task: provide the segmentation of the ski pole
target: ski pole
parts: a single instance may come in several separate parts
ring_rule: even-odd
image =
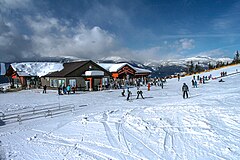
[[[190,98],[191,96],[190,91],[188,91],[189,95]]]

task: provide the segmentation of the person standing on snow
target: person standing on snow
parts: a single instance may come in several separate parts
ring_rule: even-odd
[[[61,84],[58,88],[58,95],[62,95],[61,90],[62,89],[61,86]]]
[[[144,99],[143,95],[141,94],[143,94],[142,90],[139,89],[137,92],[137,98],[136,99],[140,98],[139,97],[140,94],[143,100]]]
[[[195,82],[193,78],[192,81],[192,87],[195,87]]]
[[[128,87],[127,92],[128,92],[127,101],[128,101],[132,93],[129,89]]]
[[[67,93],[66,86],[64,84],[62,88],[63,89],[63,93],[66,94]]]
[[[183,95],[184,100],[186,98],[188,98],[188,93],[189,89],[187,85],[185,84],[187,83],[183,83],[182,89]]]
[[[164,80],[160,79],[160,85],[163,90],[163,81]]]
[[[122,94],[122,96],[126,97],[125,96],[125,89],[123,89]]]
[[[68,95],[69,95],[71,90],[71,86],[69,85],[66,87],[67,91]]]
[[[180,80],[180,74],[177,75],[178,81]]]
[[[194,88],[197,88],[197,81],[195,79],[194,84]]]
[[[47,86],[45,84],[43,87],[43,93],[46,93]]]

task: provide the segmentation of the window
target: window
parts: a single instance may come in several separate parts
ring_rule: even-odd
[[[59,79],[58,82],[58,86],[62,86],[65,85],[65,80],[63,79]]]
[[[51,79],[50,84],[51,87],[58,87],[57,80],[55,79]]]
[[[53,87],[57,87],[65,85],[65,80],[63,79],[51,79],[50,82],[50,86]]]
[[[76,87],[76,79],[69,79],[69,85],[72,87]]]

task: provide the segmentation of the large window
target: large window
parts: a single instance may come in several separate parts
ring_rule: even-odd
[[[69,85],[72,87],[76,87],[76,79],[69,79]]]
[[[53,87],[57,87],[65,85],[65,80],[63,79],[51,79],[50,82],[50,86]]]

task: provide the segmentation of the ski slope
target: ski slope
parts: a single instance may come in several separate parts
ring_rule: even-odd
[[[43,117],[36,119],[24,121],[20,124],[17,122],[0,126],[0,159],[37,160],[65,159],[70,160],[78,159],[89,160],[101,159],[106,160],[152,160],[165,159],[170,160],[174,159],[179,160],[204,160],[208,159],[215,160],[227,159],[236,160],[240,159],[240,106],[239,102],[240,92],[240,73],[235,73],[240,70],[240,65],[230,67],[201,74],[207,76],[211,73],[213,77],[218,77],[222,71],[235,74],[221,78],[226,82],[218,82],[219,79],[207,81],[206,84],[199,84],[197,88],[191,88],[191,76],[182,78],[178,81],[174,79],[167,80],[163,88],[152,86],[149,92],[145,86],[141,87],[145,99],[136,99],[136,88],[131,88],[133,95],[130,101],[120,95],[122,90],[115,90],[95,92],[80,92],[77,94],[58,96],[56,91],[47,91],[47,94],[41,94],[42,90],[28,90],[12,93],[0,94],[0,110],[3,112],[16,112],[22,109],[26,109],[34,107],[56,103],[60,105],[73,104],[76,106],[87,105],[74,112],[70,112],[50,117]],[[184,100],[182,97],[181,87],[183,83],[187,83],[190,89],[190,98]]]

